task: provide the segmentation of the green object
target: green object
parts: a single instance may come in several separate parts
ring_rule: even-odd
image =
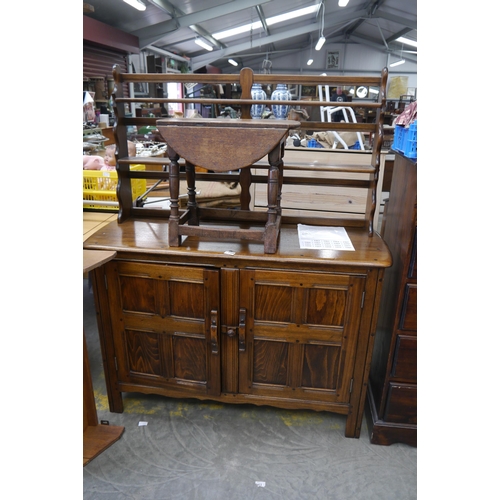
[[[158,130],[157,129],[155,126],[143,126],[138,130],[138,134],[147,134]]]

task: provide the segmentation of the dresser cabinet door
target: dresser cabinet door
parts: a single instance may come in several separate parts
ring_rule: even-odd
[[[219,272],[202,268],[143,263],[136,263],[115,261],[108,268],[107,274],[113,331],[119,382],[125,386],[134,384],[167,389],[181,389],[187,395],[218,395],[220,391],[219,313]]]
[[[267,398],[299,399],[323,403],[348,403],[353,370],[365,279],[359,276],[256,270],[242,270],[240,284],[240,313],[245,319],[239,329],[240,371],[239,392]]]

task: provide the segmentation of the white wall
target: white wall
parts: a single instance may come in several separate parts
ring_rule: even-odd
[[[312,54],[314,61],[310,66],[306,64],[311,55],[311,48],[298,52],[281,54],[277,53],[269,53],[268,58],[273,62],[271,73],[314,74],[320,74],[324,72],[328,74],[340,74],[366,76],[380,73],[383,67],[387,66],[389,70],[389,79],[394,76],[408,76],[408,87],[417,87],[417,63],[409,61],[408,57],[416,59],[415,55],[404,56],[406,63],[393,69],[388,65],[400,59],[400,55],[390,55],[368,46],[355,43],[344,43],[330,44],[326,43],[320,51],[312,50]],[[335,70],[326,70],[327,51],[339,51],[339,68]],[[242,57],[244,66],[250,67],[257,73],[261,73],[261,66],[264,56],[250,58]],[[223,72],[234,73],[236,68],[230,66],[223,68]]]

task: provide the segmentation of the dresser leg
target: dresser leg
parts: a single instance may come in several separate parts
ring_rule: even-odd
[[[351,409],[348,415],[346,423],[345,433],[345,437],[354,438],[359,438],[360,436],[361,426],[357,421],[356,417],[358,412],[355,412]]]

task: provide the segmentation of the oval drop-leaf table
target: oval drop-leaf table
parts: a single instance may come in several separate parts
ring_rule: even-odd
[[[280,202],[283,173],[284,144],[289,130],[300,126],[300,122],[291,120],[215,119],[163,119],[157,121],[157,127],[168,146],[166,151],[171,162],[169,171],[170,193],[169,246],[180,246],[182,236],[214,237],[218,239],[228,239],[237,238],[264,242],[264,253],[276,253],[281,221],[281,209]],[[239,174],[267,155],[269,161],[268,184],[268,213],[253,212],[243,207],[239,210],[200,208],[196,201],[195,178],[195,166],[218,172],[241,170]],[[188,189],[188,201],[187,210],[180,216],[179,209],[179,165],[178,161],[181,156],[185,160]],[[251,228],[231,227],[225,224],[221,227],[199,226],[202,219],[216,221],[265,222],[265,228]]]

